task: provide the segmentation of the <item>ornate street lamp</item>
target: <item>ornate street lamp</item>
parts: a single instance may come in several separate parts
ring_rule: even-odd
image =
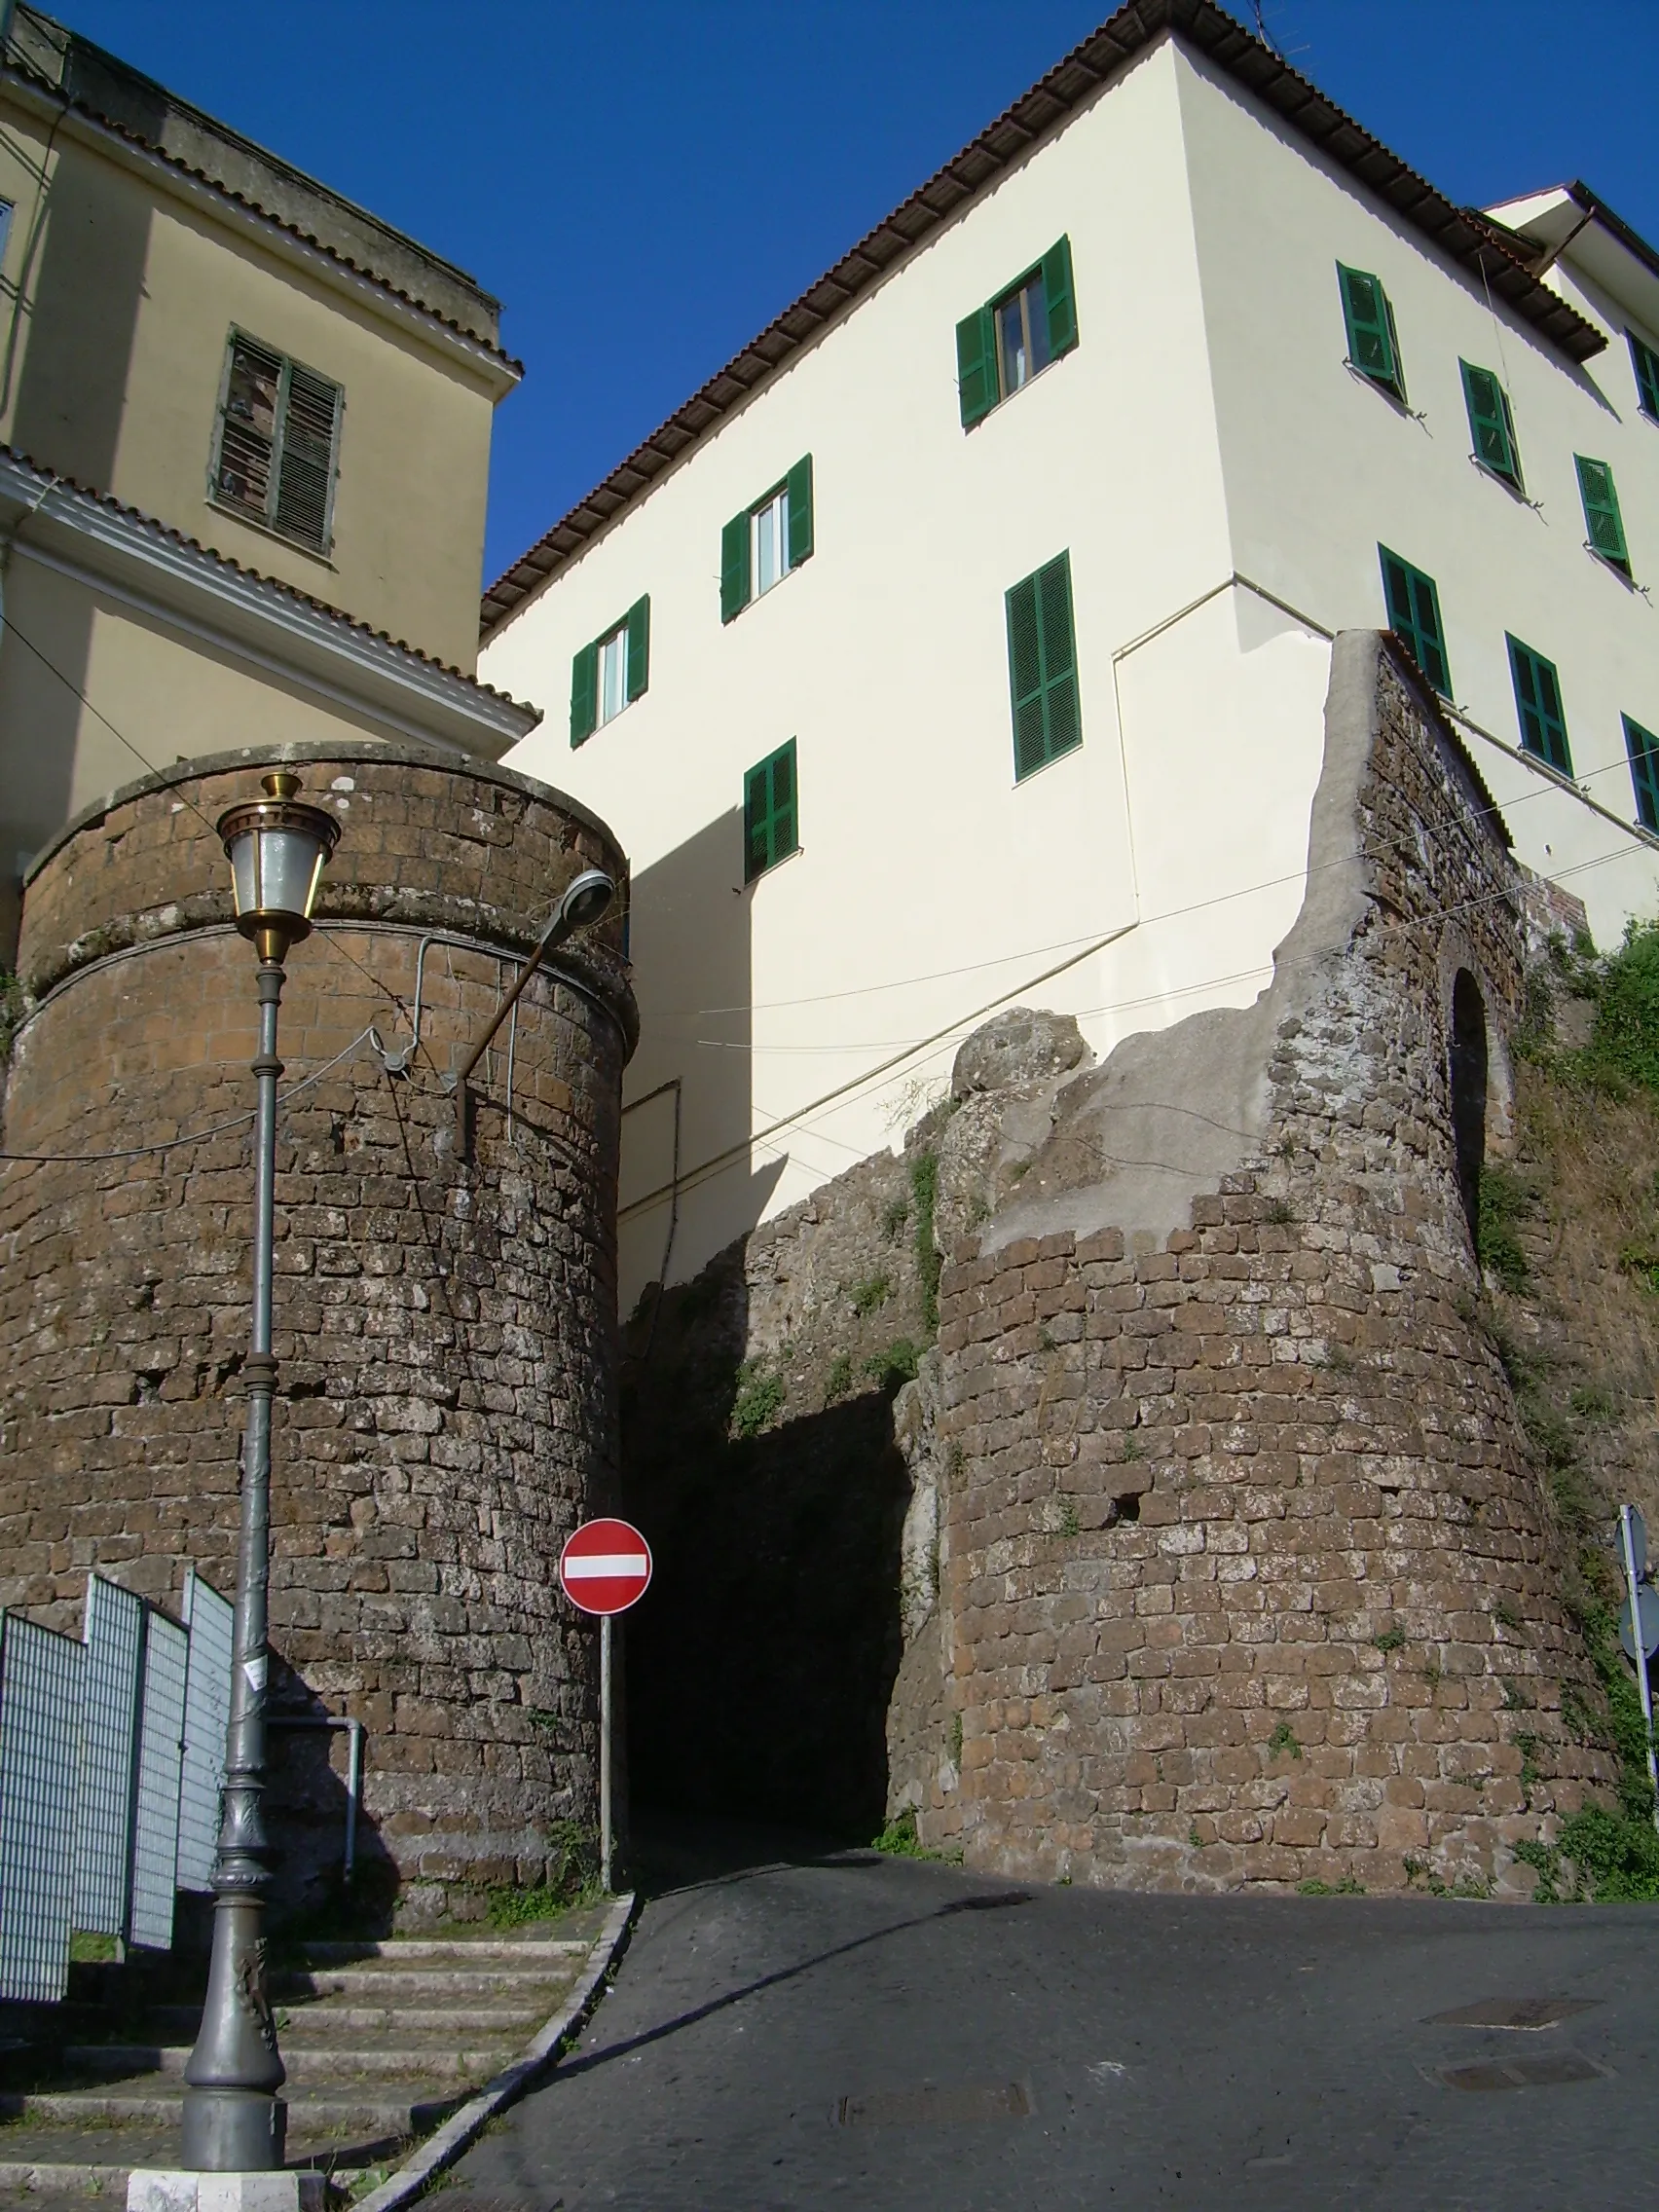
[[[286,770],[264,775],[265,798],[231,807],[216,826],[232,866],[238,926],[258,949],[259,1043],[252,1069],[257,1081],[251,1347],[244,1368],[247,1403],[243,1442],[232,1687],[222,1815],[214,1870],[215,1912],[210,1972],[201,2030],[185,2071],[183,2160],[186,2171],[253,2172],[279,2169],[284,2162],[286,2107],[276,2094],[285,2079],[267,1993],[263,1925],[272,1856],[264,1825],[272,1403],[277,1369],[272,1350],[273,1248],[278,1012],[286,952],[308,935],[319,877],[341,832],[337,817],[297,799],[301,779]]]

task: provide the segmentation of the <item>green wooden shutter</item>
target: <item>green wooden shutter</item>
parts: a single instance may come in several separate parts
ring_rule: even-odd
[[[1604,559],[1629,575],[1631,565],[1612,473],[1607,463],[1574,455],[1575,462],[1590,545]]]
[[[1075,292],[1069,238],[1063,237],[1045,255],[1041,264],[1047,318],[1049,347],[1051,358],[1057,358],[1079,343]]]
[[[290,362],[286,369],[274,512],[275,528],[323,553],[330,544],[331,504],[337,441],[344,395],[339,386]]]
[[[1519,488],[1521,484],[1521,473],[1508,399],[1495,374],[1459,360],[1474,455],[1488,469]]]
[[[747,607],[751,594],[751,573],[750,516],[747,510],[727,522],[721,534],[720,587],[721,622],[728,623]]]
[[[630,703],[639,698],[648,687],[649,623],[649,598],[646,594],[633,604],[625,619],[627,645],[626,693]]]
[[[812,459],[809,453],[791,468],[786,479],[788,509],[788,557],[790,569],[794,569],[811,557],[814,549],[813,478]]]
[[[972,427],[997,404],[1000,394],[996,359],[995,320],[989,306],[980,308],[956,325],[961,424],[966,429]]]
[[[1659,833],[1659,738],[1627,716],[1621,716],[1630,763],[1639,820],[1649,831]]]
[[[1037,572],[1038,611],[1042,637],[1046,755],[1050,760],[1081,744],[1074,623],[1068,553],[1063,553]]]
[[[1016,781],[1040,767],[1045,761],[1041,637],[1039,624],[1037,576],[1023,578],[1007,592],[1005,601],[1014,731]]]
[[[746,773],[744,801],[745,883],[750,882],[798,849],[798,828],[795,741],[792,739],[784,747]]]
[[[268,522],[271,518],[271,498],[280,414],[280,391],[284,364],[281,356],[234,332],[230,341],[212,485],[215,498]]]
[[[1571,759],[1556,667],[1511,635],[1506,635],[1524,751],[1536,755],[1565,775],[1571,775]]]
[[[1452,695],[1450,674],[1436,586],[1433,580],[1380,544],[1379,548],[1389,625],[1410,646],[1420,670],[1437,691],[1449,699]]]
[[[573,656],[571,702],[571,743],[573,750],[593,734],[597,724],[597,682],[599,646],[597,642],[584,646]]]
[[[1659,353],[1633,333],[1629,333],[1629,342],[1641,410],[1651,418],[1659,419]]]
[[[1350,361],[1364,374],[1404,397],[1404,389],[1391,308],[1377,276],[1338,264]]]
[[[798,850],[795,740],[792,739],[771,759],[771,827],[770,857],[772,865]]]

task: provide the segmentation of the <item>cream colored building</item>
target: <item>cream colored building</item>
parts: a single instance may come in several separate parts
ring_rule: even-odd
[[[1659,260],[1579,187],[1481,215],[1457,208],[1209,0],[1141,0],[1123,10],[857,245],[486,594],[484,674],[550,711],[512,764],[558,781],[612,821],[634,860],[632,944],[644,1037],[630,1071],[623,1207],[623,1309],[660,1271],[683,1279],[729,1240],[878,1147],[941,1086],[961,1037],[1001,1004],[1075,1014],[1095,1051],[1205,1008],[1252,1003],[1301,904],[1334,633],[1402,626],[1503,808],[1521,858],[1583,899],[1603,942],[1659,901]]]
[[[521,374],[498,345],[498,306],[469,276],[28,6],[15,7],[0,56],[0,960],[14,939],[19,885],[34,852],[92,798],[181,755],[328,734],[412,739],[495,758],[537,719],[476,682],[477,610],[493,409]]]

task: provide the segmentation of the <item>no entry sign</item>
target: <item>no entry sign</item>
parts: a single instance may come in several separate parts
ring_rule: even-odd
[[[560,1580],[566,1595],[577,1607],[593,1615],[608,1616],[625,1611],[643,1596],[651,1578],[652,1563],[648,1544],[637,1529],[620,1519],[601,1518],[580,1526],[568,1540],[560,1560]]]

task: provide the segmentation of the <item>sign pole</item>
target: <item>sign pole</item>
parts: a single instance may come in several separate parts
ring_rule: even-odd
[[[612,1616],[608,1612],[601,1617],[600,1805],[601,1819],[601,1876],[603,1889],[608,1896],[612,1887],[611,1754],[612,1743]],[[1651,1726],[1649,1722],[1649,1764],[1652,1768]],[[1644,1680],[1644,1712],[1646,1707]]]
[[[1647,1656],[1643,1644],[1640,1580],[1636,1561],[1631,1506],[1625,1504],[1620,1507],[1620,1535],[1636,1656],[1636,1671],[1643,1719],[1647,1768],[1654,1794],[1654,1825],[1659,1830],[1659,1762],[1656,1757],[1653,1734],[1653,1718]]]

